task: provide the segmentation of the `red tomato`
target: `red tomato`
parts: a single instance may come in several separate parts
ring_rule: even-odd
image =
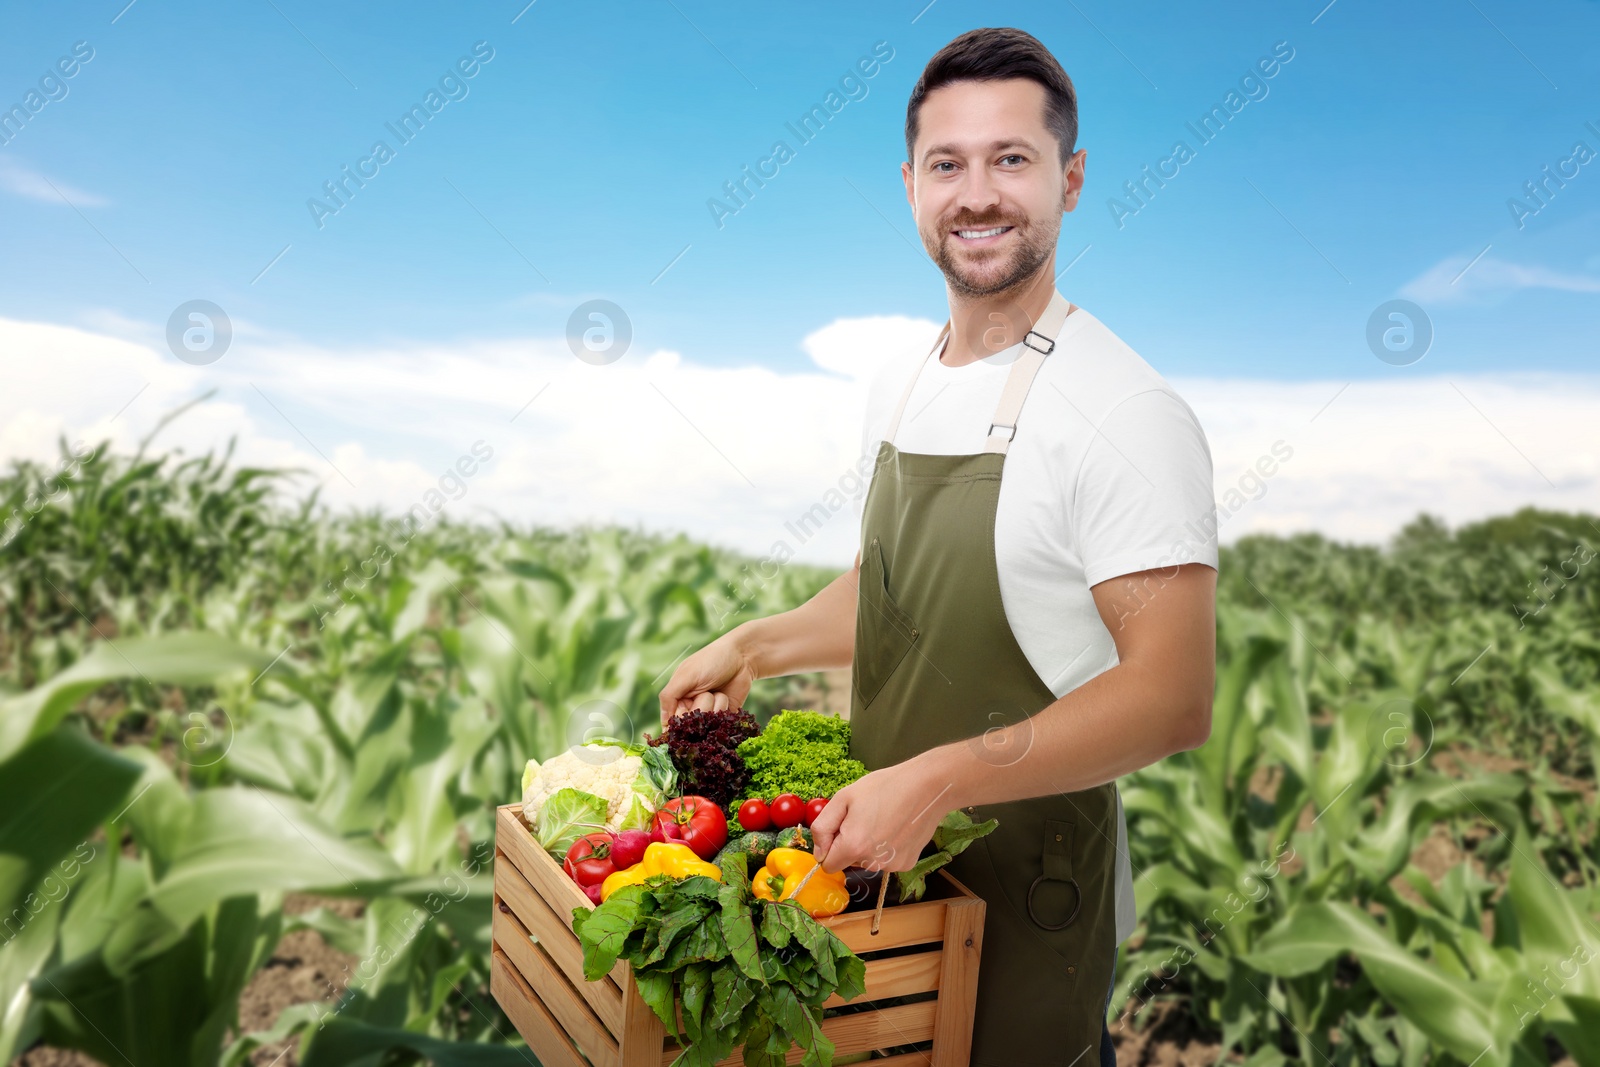
[[[736,817],[739,824],[746,831],[764,831],[772,826],[771,814],[767,804],[762,798],[751,798],[740,806]]]
[[[773,825],[778,828],[790,828],[800,824],[804,811],[804,802],[794,793],[784,793],[777,796],[770,805],[770,812]]]
[[[617,869],[611,857],[615,837],[608,832],[599,831],[584,835],[576,840],[569,850],[563,864],[563,869],[579,886],[597,885]]]
[[[806,802],[802,819],[802,825],[809,828],[828,802],[828,797],[819,797]]]
[[[682,840],[701,858],[708,860],[722,848],[728,838],[728,821],[721,807],[707,798],[695,796],[686,796],[669,800],[654,815],[654,825],[660,828],[667,840]]]

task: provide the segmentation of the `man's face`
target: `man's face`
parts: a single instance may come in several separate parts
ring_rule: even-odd
[[[959,82],[940,87],[923,99],[913,162],[901,165],[908,197],[923,244],[953,290],[973,297],[1003,292],[1034,276],[1054,253],[1063,212],[1074,209],[1082,183],[1085,151],[1078,151],[1064,169],[1058,162],[1059,143],[1044,123],[1045,89],[1029,78]]]

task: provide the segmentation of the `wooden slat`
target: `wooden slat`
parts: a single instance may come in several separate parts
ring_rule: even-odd
[[[948,900],[938,900],[899,905],[884,908],[878,933],[874,935],[870,932],[873,910],[849,912],[819,920],[857,954],[914,944],[940,941],[943,936]]]
[[[535,840],[520,816],[521,804],[500,806],[497,810],[495,842],[497,848],[506,854],[555,912],[569,919],[573,907],[593,907],[587,896],[565,873],[560,866]]]
[[[942,949],[932,951],[865,961],[865,992],[847,1002],[836,993],[831,995],[822,1003],[822,1008],[833,1008],[848,1004],[852,1005],[899,996],[938,990],[942,971]]]
[[[642,998],[635,983],[630,979],[624,997],[624,1025],[619,1037],[621,1043],[622,1067],[658,1067],[666,1032],[664,1024]]]
[[[933,1035],[936,1000],[834,1017],[822,1021],[822,1031],[835,1045],[835,1056],[930,1040]],[[659,1067],[668,1067],[683,1049],[669,1039],[664,1046]],[[743,1067],[742,1051],[737,1049],[727,1058],[717,1063],[716,1067]],[[804,1051],[796,1045],[787,1055],[785,1064],[798,1064],[804,1059]],[[872,1066],[890,1061],[874,1060]]]
[[[544,1067],[588,1067],[587,1062],[566,1037],[560,1026],[516,970],[505,953],[497,948],[492,953],[490,990],[492,995]]]
[[[598,1067],[618,1067],[618,1043],[599,1018],[537,942],[533,941],[514,915],[497,911],[493,915],[493,939],[562,1027],[569,1039]]]
[[[570,918],[557,915],[514,865],[500,859],[498,850],[493,889],[518,917],[529,932],[538,938],[574,985],[584,981],[582,946],[570,925]],[[631,980],[631,968],[619,961],[608,974],[590,985],[608,986],[595,992],[605,1000],[589,999],[611,1026],[620,1022],[622,991]]]
[[[986,909],[986,901],[975,897],[949,901],[942,953],[942,966],[932,1061],[932,1067],[965,1067],[969,1064]]]

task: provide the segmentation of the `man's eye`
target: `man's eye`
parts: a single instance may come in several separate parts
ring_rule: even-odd
[[[939,171],[939,168],[947,166],[955,166],[951,161],[942,161],[934,164],[933,169]],[[948,173],[948,171],[940,171],[942,173]]]
[[[1006,160],[1015,160],[1021,162],[1025,158],[1018,154],[1010,154],[1005,157],[1002,157],[1002,163]]]

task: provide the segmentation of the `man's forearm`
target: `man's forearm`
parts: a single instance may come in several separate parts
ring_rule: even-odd
[[[1209,706],[1199,707],[1176,695],[1167,675],[1136,664],[1122,662],[1097,676],[1030,717],[969,739],[938,746],[912,759],[921,766],[927,781],[944,790],[942,802],[949,809],[1073,792],[1099,785],[1156,762],[1170,754],[1199,745],[1209,731]]]
[[[811,671],[851,667],[853,656],[859,570],[847,570],[805,603],[789,611],[743,623],[729,634],[752,666],[758,679]]]

